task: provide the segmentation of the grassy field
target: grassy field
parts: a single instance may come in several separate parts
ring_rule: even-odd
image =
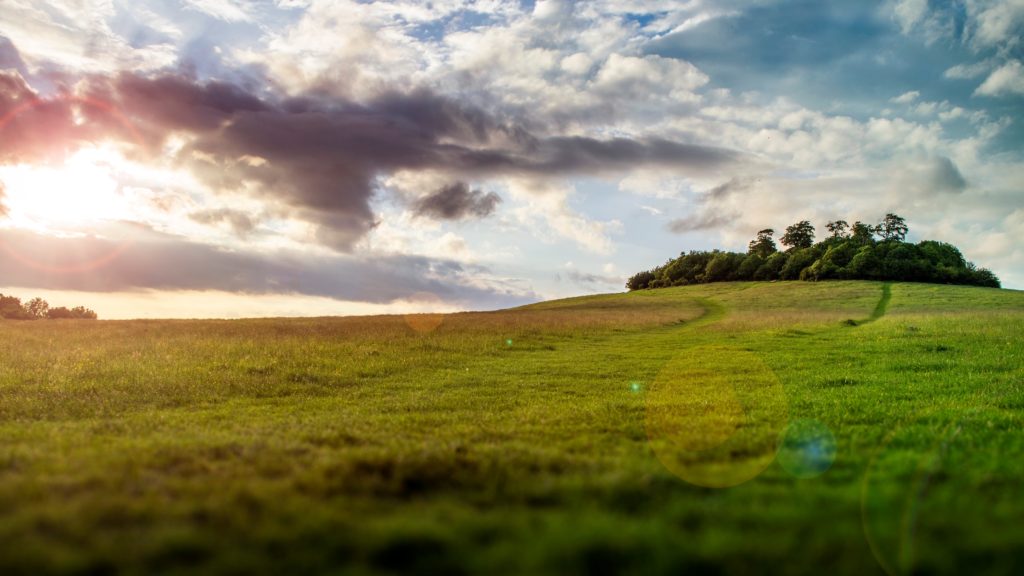
[[[1020,574],[1024,557],[1024,293],[997,289],[863,282],[719,284],[569,299],[506,311],[437,316],[220,321],[0,322],[0,574],[81,573],[549,573]]]

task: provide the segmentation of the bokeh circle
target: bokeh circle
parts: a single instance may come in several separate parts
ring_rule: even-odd
[[[420,334],[427,334],[433,332],[443,324],[445,315],[441,313],[411,313],[404,315],[405,323],[414,331]],[[430,307],[439,307],[444,305],[444,301],[437,295],[429,292],[416,292],[408,298],[409,301],[427,305]]]
[[[1011,533],[1019,528],[1019,518],[1006,514],[1000,503],[1019,500],[1019,478],[1024,467],[1019,462],[1020,430],[1024,428],[1022,415],[993,407],[972,407],[942,406],[923,410],[902,421],[886,435],[867,465],[861,484],[861,518],[864,535],[875,558],[884,571],[891,576],[939,571],[953,573],[986,572],[981,560],[989,557],[958,552],[996,535]]]
[[[697,486],[716,488],[736,486],[754,478],[770,465],[776,456],[780,434],[788,420],[788,404],[782,384],[770,367],[756,354],[730,347],[701,346],[681,351],[662,369],[648,388],[645,398],[645,422],[649,443],[660,462],[677,477]]]
[[[836,442],[835,437],[829,428],[819,421],[811,419],[800,419],[790,422],[782,435],[777,460],[780,466],[787,472],[796,478],[805,479],[813,478],[825,473],[832,466],[836,453]]]

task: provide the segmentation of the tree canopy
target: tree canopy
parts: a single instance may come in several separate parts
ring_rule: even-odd
[[[772,237],[774,229],[762,229],[749,244],[747,254],[715,250],[684,253],[651,270],[639,272],[628,279],[626,287],[631,290],[725,281],[760,280],[806,280],[853,279],[889,280],[1000,287],[1000,281],[993,272],[967,261],[956,247],[947,243],[929,240],[913,244],[905,241],[908,229],[904,218],[890,212],[876,227],[857,221],[851,228],[845,220],[830,221],[826,226],[831,236],[814,244],[814,226],[808,221],[802,221],[788,227],[780,240],[788,249],[784,252],[778,252]]]
[[[51,308],[48,302],[40,298],[34,298],[24,303],[17,297],[0,294],[0,319],[19,320],[62,319],[77,319],[94,320],[98,318],[96,312],[82,306],[72,308],[60,307]]]

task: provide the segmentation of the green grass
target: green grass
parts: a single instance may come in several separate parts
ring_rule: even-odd
[[[1024,563],[1024,293],[997,289],[869,282],[719,284],[569,299],[500,312],[435,316],[258,320],[0,323],[0,573],[444,573],[565,573],[1012,574]],[[795,477],[773,457],[789,423],[819,421],[835,438],[835,459],[826,472],[810,478]]]

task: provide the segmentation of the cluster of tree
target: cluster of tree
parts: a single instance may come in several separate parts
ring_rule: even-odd
[[[82,319],[93,320],[97,319],[97,314],[90,309],[80,306],[72,308],[56,307],[51,308],[47,302],[40,298],[35,298],[23,303],[20,298],[0,294],[0,318],[15,320],[62,319]]]
[[[914,244],[905,241],[908,228],[903,218],[890,212],[878,226],[855,222],[852,226],[842,220],[827,223],[829,236],[820,242],[814,243],[815,228],[809,221],[802,221],[788,227],[780,239],[785,251],[777,249],[772,229],[761,230],[749,244],[747,254],[721,251],[690,251],[652,270],[639,272],[628,279],[626,287],[631,290],[725,281],[760,280],[798,280],[855,279],[890,280],[1000,287],[1000,281],[990,270],[976,267],[965,259],[957,248],[949,244],[930,240]]]

